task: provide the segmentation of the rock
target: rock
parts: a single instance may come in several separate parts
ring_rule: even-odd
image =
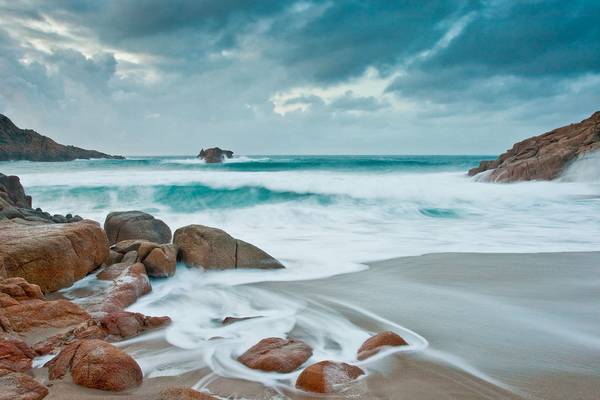
[[[233,151],[220,149],[219,147],[213,147],[215,148],[202,149],[198,155],[198,158],[202,159],[207,163],[222,163],[226,158],[230,160],[233,156]]]
[[[365,373],[361,368],[351,365],[345,363],[329,361],[323,361],[306,367],[298,377],[296,383],[297,388],[305,391],[319,393],[332,393],[338,390],[335,386],[345,385],[355,380]]]
[[[176,270],[177,256],[177,251],[173,245],[164,245],[154,249],[144,258],[143,263],[146,268],[147,274],[152,277],[163,278],[173,276]]]
[[[50,380],[61,379],[70,371],[74,383],[90,388],[111,391],[120,391],[136,387],[142,383],[143,375],[141,369],[134,359],[118,348],[101,340],[79,340],[67,346],[53,359],[44,365],[48,368],[48,375]]]
[[[122,212],[113,212],[107,215],[104,225],[104,228],[108,237],[110,244],[132,239],[140,239],[162,244],[171,242],[171,230],[163,221],[155,218],[151,215],[140,211],[126,211]]]
[[[214,397],[197,391],[190,388],[168,388],[161,391],[159,395],[158,400],[218,400]]]
[[[401,337],[395,333],[390,331],[386,331],[377,334],[366,340],[361,346],[357,352],[357,357],[359,360],[363,360],[374,355],[379,352],[382,348],[386,347],[405,346],[409,344]]]
[[[111,249],[110,251],[109,249],[109,255],[107,259],[104,264],[104,266],[108,266],[121,262],[123,258],[124,254],[122,254]]]
[[[19,372],[24,372],[30,370],[32,366],[32,360],[37,354],[22,340],[15,336],[0,332],[0,369],[9,370]]]
[[[25,374],[4,369],[0,369],[0,400],[38,400],[42,399],[48,395],[48,391],[46,387],[34,379],[30,376]]]
[[[276,268],[285,268],[278,261],[265,252],[250,244],[234,238],[222,230],[202,225],[188,225],[177,230],[174,235],[174,243],[178,250],[178,258],[187,265],[193,267],[202,267],[208,269],[253,268],[271,269]]]
[[[273,269],[280,269],[285,268],[280,262],[259,248],[251,244],[238,239],[236,240],[237,248],[236,256],[237,260],[236,268]]]
[[[170,323],[171,319],[168,317],[152,317],[146,316],[140,313],[135,313],[123,311],[108,314],[99,320],[99,325],[110,335],[122,338],[126,338],[138,335],[144,331],[164,326]]]
[[[11,220],[0,221],[0,271],[4,270],[7,277],[23,277],[29,282],[40,286],[45,293],[54,291],[70,286],[76,281],[84,277],[99,266],[108,258],[108,245],[105,233],[96,222],[86,220],[79,222],[67,224],[31,225],[18,223]]]
[[[72,146],[67,146],[57,143],[53,140],[32,130],[26,129],[20,129],[14,125],[10,119],[4,115],[0,114],[0,161],[15,160],[46,161],[69,161],[77,159],[108,158],[106,159],[124,159],[120,156],[113,156],[93,150],[87,150]]]
[[[252,319],[259,318],[261,318],[259,316],[245,317],[235,317],[227,316],[229,317],[225,317],[222,321],[222,325],[229,325],[234,323]]]
[[[66,300],[47,301],[43,299],[40,288],[36,285],[30,284],[21,278],[10,278],[8,279],[0,279],[0,314],[3,318],[0,325],[5,331],[28,332],[34,329],[51,328],[63,328],[78,324],[89,319],[90,315],[77,305]]]
[[[136,263],[129,265],[125,263],[119,263],[108,267],[98,275],[98,279],[103,280],[112,280],[112,286],[107,289],[95,305],[91,307],[91,311],[97,313],[110,313],[123,310],[126,307],[134,303],[141,296],[151,291],[151,286],[143,263]]]
[[[237,359],[239,361],[250,368],[264,371],[286,373],[294,371],[298,368],[312,356],[312,348],[302,341],[293,339],[267,338],[261,341],[249,349]]]
[[[496,160],[482,161],[479,166],[470,170],[468,174],[472,176],[489,171],[482,179],[494,182],[505,182],[539,180],[551,180],[559,177],[569,164],[579,158],[594,151],[600,150],[600,110],[589,118],[577,123],[562,127],[538,136],[532,137],[516,144]]]
[[[132,252],[136,253],[135,262],[141,262],[145,265],[147,274],[152,277],[163,278],[175,275],[177,260],[177,252],[174,245],[170,244],[159,244],[142,240],[126,240],[117,243],[111,247],[111,251],[119,253],[126,262],[134,259]],[[131,258],[125,259],[125,254],[130,254]]]
[[[9,205],[22,208],[31,208],[32,202],[31,196],[27,196],[18,176],[7,176],[1,173],[0,174],[0,198],[6,201]]]

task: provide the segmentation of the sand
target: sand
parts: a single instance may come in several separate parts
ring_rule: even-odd
[[[374,365],[375,372],[348,389],[342,397],[357,399],[574,399],[597,399],[600,392],[600,321],[598,307],[600,303],[600,252],[583,253],[507,254],[438,254],[401,258],[373,263],[368,271],[311,281],[263,283],[258,286],[330,306],[354,322],[374,331],[389,329],[387,320],[415,331],[428,340],[430,347],[419,353],[388,356]],[[140,388],[124,394],[111,394],[80,388],[68,382],[55,383],[50,389],[49,399],[75,399],[114,398],[155,399],[160,388],[177,385],[190,386],[208,374],[208,370],[199,370],[177,377],[148,378]],[[284,398],[305,399],[312,398],[295,392],[279,394],[256,383],[236,381],[213,376],[203,388],[224,397],[255,399]],[[377,314],[376,320],[364,311]]]

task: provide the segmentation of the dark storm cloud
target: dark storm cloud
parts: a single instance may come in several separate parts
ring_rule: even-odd
[[[525,1],[496,1],[488,3],[488,7],[481,11],[450,44],[431,57],[410,66],[406,73],[388,87],[388,92],[398,91],[401,96],[430,100],[442,103],[473,102],[510,104],[515,101],[553,96],[564,90],[570,81],[586,75],[600,73],[600,2],[589,0],[566,1],[558,0],[546,1],[529,0]]]

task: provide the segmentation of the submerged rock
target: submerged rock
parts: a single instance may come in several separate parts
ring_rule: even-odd
[[[154,317],[146,316],[140,313],[122,311],[108,314],[99,320],[99,326],[107,332],[110,336],[121,338],[126,338],[136,336],[149,329],[155,329],[169,324],[172,320],[168,317]]]
[[[141,369],[133,358],[115,346],[101,340],[79,340],[67,346],[53,359],[44,365],[48,368],[48,375],[50,380],[61,379],[70,371],[74,383],[91,388],[110,391],[120,391],[139,386],[142,382],[143,376]]]
[[[266,338],[261,341],[249,349],[237,359],[238,361],[250,368],[264,371],[286,373],[291,372],[297,369],[312,356],[312,348],[302,341],[294,339]]]
[[[390,331],[386,331],[377,334],[366,340],[361,346],[357,352],[357,357],[359,360],[363,360],[374,355],[384,348],[386,347],[405,346],[409,344],[401,337],[395,333]]]
[[[48,389],[29,375],[0,368],[0,400],[38,400],[42,399],[48,395]]]
[[[200,225],[189,225],[178,229],[175,233],[173,241],[178,250],[178,258],[187,265],[193,267],[202,267],[208,269],[252,268],[267,269],[274,269],[285,268],[282,264],[264,251],[246,242],[234,238],[221,229]]]
[[[365,373],[361,368],[346,363],[329,361],[323,361],[306,367],[298,377],[296,383],[296,387],[305,391],[319,393],[332,393],[337,391],[339,386],[342,386],[355,380]]]
[[[122,212],[111,212],[106,218],[104,226],[110,245],[127,240],[137,240],[139,239],[160,244],[170,243],[172,235],[169,226],[161,220],[155,218],[151,215],[140,211],[126,211]]]
[[[54,291],[70,286],[76,281],[84,277],[103,263],[108,255],[108,245],[105,233],[96,222],[87,220],[70,224],[35,225],[19,223],[12,220],[0,221],[0,276],[25,278],[29,282],[40,286],[45,293]]]
[[[489,171],[482,179],[494,182],[504,182],[538,180],[551,180],[559,177],[570,163],[592,152],[600,150],[600,110],[589,118],[577,123],[559,128],[538,136],[532,137],[515,144],[512,148],[500,156],[496,160],[482,161],[479,166],[470,170],[468,174],[472,176]]]
[[[217,400],[216,398],[207,394],[199,392],[193,389],[189,388],[168,388],[161,391],[157,400]]]
[[[223,162],[226,158],[230,160],[233,156],[233,151],[220,149],[219,147],[213,147],[215,148],[202,149],[198,155],[198,157],[208,163],[219,163]]]
[[[72,146],[67,146],[60,144],[49,138],[29,129],[21,129],[14,125],[12,121],[4,115],[0,114],[0,161],[15,160],[46,161],[69,161],[77,159],[105,158],[110,159],[123,159],[123,157],[110,155],[93,150],[88,150]]]

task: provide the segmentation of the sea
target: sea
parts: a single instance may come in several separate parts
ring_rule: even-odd
[[[221,228],[233,236],[256,245],[281,261],[287,269],[279,271],[229,271],[205,272],[180,266],[174,278],[152,281],[153,293],[139,299],[130,309],[152,315],[170,315],[175,323],[160,335],[174,348],[165,352],[138,351],[136,358],[148,376],[172,375],[208,365],[217,375],[252,380],[272,386],[292,386],[295,373],[277,375],[249,370],[234,360],[240,353],[266,336],[286,337],[293,330],[315,348],[314,359],[334,359],[355,362],[355,350],[371,333],[332,311],[306,299],[292,298],[252,284],[263,282],[310,280],[367,270],[367,262],[393,258],[443,252],[522,253],[600,250],[600,163],[598,158],[583,159],[571,165],[562,178],[551,182],[489,183],[465,173],[482,160],[496,158],[484,155],[446,156],[283,156],[238,156],[221,164],[208,164],[192,156],[130,157],[124,160],[80,160],[56,163],[18,161],[0,163],[0,172],[18,175],[35,206],[54,214],[76,214],[102,223],[110,211],[141,210],[165,221],[173,231],[188,224],[201,224]],[[427,338],[393,320],[385,323],[408,338],[410,352],[427,347]],[[244,329],[219,323],[225,316],[262,317],[242,322]],[[93,281],[91,276],[64,291],[64,296]]]

